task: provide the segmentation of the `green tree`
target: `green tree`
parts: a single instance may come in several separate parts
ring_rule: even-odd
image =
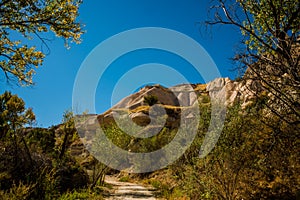
[[[31,108],[27,109],[25,107],[25,102],[20,98],[16,95],[12,95],[11,93],[6,91],[5,93],[0,96],[0,139],[7,137],[11,138],[8,140],[13,142],[14,149],[14,153],[15,165],[18,161],[17,160],[19,142],[22,142],[25,148],[27,155],[32,165],[32,161],[29,149],[27,145],[22,132],[21,129],[24,125],[29,124],[35,121],[35,116]]]
[[[67,148],[68,142],[69,144],[69,139],[70,135],[72,136],[75,131],[74,121],[73,114],[71,111],[65,111],[63,115],[63,119],[62,121],[63,123],[62,132],[64,135],[63,141],[61,147],[59,157],[59,159],[62,159],[64,155]]]
[[[242,50],[235,56],[234,60],[237,61],[246,72],[244,78],[248,78],[258,81],[261,85],[268,93],[268,100],[265,105],[278,117],[289,124],[300,125],[300,105],[299,101],[300,95],[300,69],[299,64],[300,60],[300,56],[299,52],[300,48],[300,1],[280,0],[216,0],[210,11],[212,15],[206,24],[210,25],[221,24],[232,25],[240,29],[242,37]]]
[[[42,44],[47,46],[46,42],[47,40],[41,34],[51,31],[58,37],[62,37],[65,41],[66,47],[71,42],[79,43],[81,34],[83,33],[81,24],[75,21],[78,15],[78,10],[81,0],[25,0],[0,0],[0,68],[3,72],[7,80],[16,79],[20,85],[33,85],[32,78],[35,73],[35,68],[42,64],[45,54],[34,46],[30,46],[24,43],[24,41],[35,39],[41,40]],[[23,40],[15,40],[15,35],[19,35],[25,39]]]
[[[0,126],[1,138],[5,135],[10,132],[14,135],[17,131],[19,129],[23,127],[24,125],[32,123],[35,119],[35,116],[31,108],[26,109],[25,106],[25,102],[20,98],[16,95],[12,95],[11,92],[6,91],[4,94],[0,95]]]

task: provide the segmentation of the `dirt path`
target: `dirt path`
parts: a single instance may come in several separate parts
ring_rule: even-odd
[[[125,182],[120,182],[116,177],[110,176],[106,176],[105,178],[105,182],[110,184],[113,186],[113,190],[110,195],[106,197],[103,199],[110,200],[157,200],[155,197],[155,189],[148,187],[143,186],[138,184]]]

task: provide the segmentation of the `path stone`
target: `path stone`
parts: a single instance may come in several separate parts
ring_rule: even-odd
[[[113,192],[108,196],[103,199],[110,200],[157,200],[155,197],[155,189],[153,188],[142,186],[138,184],[125,182],[121,182],[115,177],[110,176],[106,176],[105,178],[105,182],[111,184],[113,187],[114,192]]]

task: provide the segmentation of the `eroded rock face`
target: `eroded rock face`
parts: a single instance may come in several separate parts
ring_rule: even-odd
[[[203,103],[202,99],[206,97],[210,99],[210,101],[215,101],[223,103],[227,106],[230,106],[237,102],[241,103],[242,108],[244,108],[248,105],[255,99],[257,92],[261,92],[261,86],[256,82],[251,80],[236,82],[238,81],[233,81],[228,78],[218,78],[206,84],[197,84],[192,86],[187,84],[179,85],[169,88],[165,88],[159,85],[151,86],[146,86],[139,91],[123,99],[117,104],[104,114],[99,116],[100,122],[107,123],[113,122],[114,117],[119,117],[126,114],[133,121],[142,126],[146,125],[150,123],[149,112],[149,106],[144,101],[144,97],[151,95],[156,96],[158,100],[157,104],[172,106],[174,110],[169,109],[168,117],[166,122],[167,126],[176,127],[174,123],[178,123],[178,119],[180,119],[180,110],[174,108],[179,108],[192,106],[198,103]],[[203,88],[205,89],[198,89]]]
[[[209,94],[211,101],[219,102],[220,103],[225,103],[226,105],[227,95],[227,87],[226,89],[227,82],[231,81],[227,78],[218,78],[213,81],[208,83],[206,87],[206,89],[209,93]]]
[[[132,121],[137,124],[141,126],[145,126],[149,124],[150,122],[151,121],[149,116],[148,115],[141,112],[137,112],[139,113],[131,113],[129,116]]]
[[[180,106],[182,107],[193,106],[197,99],[197,95],[200,94],[194,90],[191,85],[189,85],[183,84],[185,85],[180,85],[172,87],[170,89],[174,94],[177,98]]]
[[[241,103],[241,107],[244,108],[248,105],[251,104],[256,97],[256,94],[262,91],[262,87],[260,85],[257,81],[249,80],[239,82],[230,80],[229,78],[218,78],[213,81],[209,83],[208,83],[206,88],[209,93],[210,97],[212,100],[216,100],[222,102],[224,102],[226,106],[232,106],[234,103],[239,102]]]
[[[144,98],[151,95],[157,97],[159,105],[171,106],[171,108],[164,108],[168,116],[166,119],[166,126],[171,127],[178,127],[177,123],[179,122],[180,116],[180,107],[187,107],[195,105],[198,101],[199,92],[194,90],[193,87],[196,87],[197,85],[190,86],[192,85],[182,84],[184,85],[178,85],[170,88],[166,88],[162,86],[158,85],[151,86],[147,86],[141,89],[137,92],[123,99],[109,110],[103,114],[98,117],[98,118],[101,123],[109,123],[113,122],[115,117],[121,117],[126,114],[130,119],[140,126],[144,126],[150,123],[151,120],[149,116],[149,112],[150,106],[146,104]]]
[[[161,106],[165,113],[160,114],[165,116],[165,126],[169,128],[175,128],[179,126],[182,113],[182,109],[197,106],[196,103],[201,104],[206,104],[213,101],[223,103],[227,106],[230,106],[237,102],[241,103],[242,108],[244,108],[252,102],[256,98],[256,94],[262,91],[261,86],[256,82],[251,80],[241,81],[233,81],[228,78],[218,78],[206,84],[196,84],[190,85],[184,84],[175,86],[170,88],[166,88],[159,85],[149,86],[144,87],[137,92],[123,99],[117,104],[103,114],[91,116],[91,118],[84,123],[81,127],[85,127],[86,132],[86,138],[95,129],[100,127],[99,124],[104,124],[114,123],[116,118],[127,120],[129,120],[140,126],[144,127],[150,124],[153,119],[153,113],[151,113],[152,106],[147,105],[144,99],[147,96],[152,95],[156,97],[158,101],[156,105]]]
[[[144,101],[144,97],[149,96],[156,96],[158,99],[159,103],[166,105],[178,105],[178,100],[172,91],[168,89],[158,85],[154,86],[147,86],[143,88],[139,91],[123,99],[118,103],[114,106],[113,105],[112,109],[118,109],[123,108],[132,110],[140,106],[147,105]]]

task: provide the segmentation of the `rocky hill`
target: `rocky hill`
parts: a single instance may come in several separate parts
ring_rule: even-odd
[[[124,98],[109,110],[99,115],[93,114],[77,117],[76,128],[85,146],[93,144],[91,140],[99,127],[99,123],[104,128],[116,123],[116,119],[124,119],[126,126],[132,129],[127,131],[122,128],[125,132],[135,132],[138,138],[146,138],[152,135],[152,133],[157,133],[165,127],[171,130],[180,127],[180,120],[190,118],[194,120],[196,116],[189,111],[193,110],[193,106],[210,106],[212,101],[222,100],[221,102],[230,107],[234,102],[240,102],[242,109],[251,104],[261,90],[261,87],[254,81],[234,81],[227,78],[218,78],[206,84],[184,84],[166,88],[160,85],[146,86],[142,88],[137,92]],[[77,144],[73,144],[74,153],[78,155],[78,146],[81,142]],[[83,162],[90,160],[87,153]],[[189,113],[183,115],[183,113]]]
[[[146,86],[142,88],[137,92],[126,97],[104,113],[98,115],[92,114],[77,117],[76,122],[76,128],[82,140],[74,142],[70,147],[72,155],[78,158],[81,165],[90,170],[93,165],[94,159],[86,149],[92,146],[95,134],[100,127],[110,127],[117,122],[115,119],[125,119],[125,128],[129,126],[130,130],[126,131],[121,126],[121,130],[131,134],[136,133],[133,138],[129,139],[124,148],[128,150],[139,149],[139,145],[143,145],[139,138],[147,138],[160,132],[164,127],[170,130],[177,129],[180,125],[182,118],[195,118],[192,114],[182,115],[186,110],[190,110],[197,106],[211,106],[212,101],[220,101],[227,106],[231,106],[236,102],[240,103],[243,109],[252,103],[258,93],[261,92],[261,87],[254,81],[234,81],[227,78],[218,78],[206,84],[184,84],[178,85],[168,88],[158,85]],[[163,123],[157,122],[161,116],[165,117]],[[174,137],[169,134],[161,137]],[[126,136],[122,134],[123,139],[126,140]],[[113,134],[121,134],[117,132]]]
[[[149,117],[149,111],[151,107],[146,99],[150,97],[153,97],[158,100],[154,103],[164,107],[168,116],[166,123],[166,126],[175,127],[178,122],[181,108],[190,107],[196,104],[205,104],[209,103],[211,99],[218,100],[225,98],[225,102],[226,106],[230,106],[235,102],[240,102],[243,108],[250,104],[255,98],[255,94],[261,91],[260,85],[251,80],[245,82],[234,81],[227,78],[218,78],[206,84],[193,84],[189,85],[187,84],[177,85],[170,88],[166,88],[160,85],[146,86],[139,91],[123,99],[110,109],[104,113],[97,116],[100,123],[105,124],[115,121],[112,119],[117,115],[128,115],[130,119],[139,125],[146,125],[151,121]]]

